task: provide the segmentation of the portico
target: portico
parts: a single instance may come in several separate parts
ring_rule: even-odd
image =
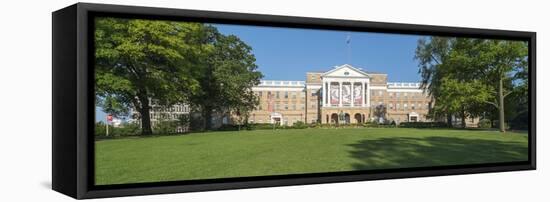
[[[336,67],[332,70],[321,75],[322,85],[322,113],[325,117],[320,120],[324,123],[341,123],[343,120],[346,123],[361,123],[365,122],[365,115],[369,113],[370,99],[370,78],[368,74],[359,69],[347,64]]]

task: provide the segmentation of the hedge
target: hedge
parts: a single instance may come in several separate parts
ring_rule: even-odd
[[[403,122],[399,124],[399,127],[408,128],[448,128],[449,126],[447,123],[443,122]]]

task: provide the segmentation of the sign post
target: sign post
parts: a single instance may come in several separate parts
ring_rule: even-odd
[[[106,136],[109,136],[109,124],[112,122],[113,118],[111,114],[109,114],[108,116],[107,114],[106,120],[107,118],[106,131]]]

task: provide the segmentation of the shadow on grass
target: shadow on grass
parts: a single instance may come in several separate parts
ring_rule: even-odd
[[[424,138],[402,137],[394,137],[390,138],[383,138],[372,140],[364,140],[357,143],[348,145],[352,147],[350,154],[352,158],[357,159],[359,163],[352,164],[353,169],[361,170],[419,167],[449,165],[457,165],[487,163],[503,162],[524,161],[528,159],[528,152],[527,143],[521,142],[475,139],[466,139],[450,137],[428,137]]]

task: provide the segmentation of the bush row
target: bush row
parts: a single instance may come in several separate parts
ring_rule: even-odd
[[[133,123],[124,123],[118,127],[114,127],[111,125],[109,125],[109,136],[111,137],[128,136],[141,135],[141,128],[139,124]],[[161,121],[154,125],[153,129],[153,133],[160,135],[175,134],[179,132],[177,132],[179,122],[175,121]],[[102,136],[107,137],[106,128],[106,124],[101,122],[95,124],[95,136]]]
[[[399,127],[408,128],[448,128],[449,126],[447,123],[443,122],[403,122],[399,124]]]
[[[299,121],[290,126],[278,125],[267,123],[259,123],[240,125],[223,125],[215,130],[224,131],[251,130],[291,129],[320,128],[394,128],[398,126],[394,122],[386,123],[371,122],[365,123],[341,124],[327,124],[315,123],[309,124]],[[115,127],[109,126],[109,136],[115,137],[122,136],[128,136],[139,135],[141,131],[139,124],[131,123],[125,123],[119,127]],[[162,135],[175,134],[177,133],[178,121],[161,121],[153,126],[153,133]],[[401,122],[398,127],[409,128],[444,128],[449,126],[445,123],[441,122]],[[95,128],[95,136],[106,136],[106,127],[104,123],[96,123]],[[483,119],[480,123],[480,127],[487,127],[487,124]],[[490,128],[490,121],[489,126]]]

